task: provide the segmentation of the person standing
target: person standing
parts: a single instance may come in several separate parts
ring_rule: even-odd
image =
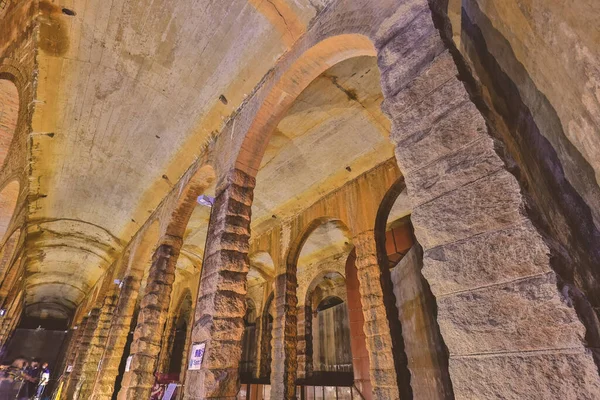
[[[39,360],[35,359],[32,359],[31,364],[25,367],[22,373],[23,384],[22,384],[17,397],[19,399],[30,399],[35,393],[40,374]]]
[[[35,398],[35,400],[40,400],[45,389],[50,379],[50,371],[49,366],[47,362],[44,362],[40,370],[40,377]]]

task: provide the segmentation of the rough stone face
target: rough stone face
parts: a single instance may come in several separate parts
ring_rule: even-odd
[[[550,399],[589,400],[597,398],[600,391],[597,369],[591,360],[591,355],[580,351],[573,351],[566,350],[514,353],[506,354],[484,355],[460,358],[451,358],[450,367],[455,392],[460,394],[461,398],[470,399],[508,399],[513,400],[526,399],[541,400]]]
[[[148,276],[148,280],[143,298],[140,304],[140,309],[130,353],[132,357],[130,371],[124,373],[122,387],[117,398],[124,400],[130,398],[144,398],[149,397],[151,388],[154,383],[154,372],[157,364],[163,330],[168,311],[177,260],[181,241],[174,240],[172,244],[161,244],[156,251]]]
[[[499,150],[490,138],[481,138],[488,130],[475,107],[466,105],[470,97],[459,79],[453,78],[423,96],[422,100],[408,104],[401,101],[388,103],[387,111],[393,122],[392,139],[398,146],[396,154],[400,168],[406,163],[405,179],[414,209],[411,217],[417,238],[426,250],[424,273],[438,297],[438,320],[441,332],[450,354],[450,370],[455,396],[461,398],[556,398],[543,389],[534,395],[525,388],[534,386],[523,371],[534,366],[536,358],[524,359],[520,352],[544,352],[559,365],[572,365],[573,356],[582,362],[574,369],[560,375],[567,382],[573,382],[595,370],[592,384],[582,384],[577,395],[582,398],[598,398],[597,369],[583,345],[584,327],[569,303],[565,302],[557,287],[557,281],[549,265],[548,248],[529,220],[519,185],[497,154]],[[427,143],[440,153],[427,157],[414,157],[409,150],[420,143]],[[387,96],[393,96],[412,85],[395,79],[386,80],[387,71],[382,69],[382,82],[396,81],[397,89],[389,88],[383,93]],[[537,372],[538,385],[556,386],[554,377]],[[470,374],[478,367],[488,370],[486,374]],[[394,48],[388,40],[377,45],[385,48]],[[451,121],[468,129],[451,129]],[[564,354],[564,348],[572,349],[573,354]],[[473,385],[473,376],[479,376],[478,383]],[[499,359],[508,360],[501,368]],[[500,388],[501,382],[508,387],[505,391]],[[468,261],[459,266],[460,259]]]
[[[112,398],[116,378],[119,373],[119,368],[126,343],[126,339],[130,329],[137,297],[140,286],[141,274],[133,274],[123,279],[123,286],[112,318],[110,331],[107,338],[105,351],[101,359],[91,399],[96,400],[108,400]]]
[[[438,399],[442,400],[454,398],[448,368],[448,362],[445,348],[436,319],[435,300],[427,287],[421,274],[422,260],[422,250],[418,244],[412,247],[409,251],[391,271],[391,277],[394,284],[394,291],[399,318],[402,325],[402,334],[408,361],[408,367],[411,373],[411,383],[414,399]]]
[[[116,290],[112,289],[108,294],[100,310],[96,327],[89,345],[89,349],[83,362],[80,380],[83,382],[78,393],[79,398],[86,399],[90,398],[93,392],[97,372],[99,367],[99,363],[102,359],[105,349],[112,319],[117,299],[115,294]]]
[[[295,271],[290,271],[275,277],[275,314],[273,323],[272,342],[272,349],[273,355],[271,371],[271,394],[274,398],[291,399],[296,399],[296,381],[298,368],[297,351],[297,305],[298,301],[296,296],[297,284]],[[295,268],[288,265],[289,269]]]
[[[93,308],[90,312],[83,330],[79,344],[77,348],[77,352],[73,362],[73,370],[69,376],[64,388],[67,398],[73,398],[80,389],[83,382],[80,381],[87,356],[90,349],[90,344],[97,326],[100,313],[100,308]]]
[[[440,296],[475,288],[494,283],[506,282],[522,277],[542,274],[549,271],[548,247],[542,242],[539,234],[527,220],[522,223],[506,229],[488,232],[468,239],[445,245],[435,247],[425,252],[425,266],[423,273],[430,283],[431,290],[436,296]],[[509,266],[509,268],[497,268],[501,265]]]
[[[360,287],[361,301],[365,325],[364,330],[367,348],[369,352],[370,370],[370,377],[374,399],[395,399],[399,397],[394,357],[392,353],[392,341],[390,335],[390,330],[383,302],[383,294],[380,282],[380,269],[377,259],[377,254],[374,235],[374,231],[368,231],[356,236],[353,240],[356,250],[356,265]]]
[[[237,395],[239,383],[238,378],[238,367],[241,356],[241,343],[245,310],[246,278],[249,262],[248,258],[250,218],[252,199],[252,191],[255,185],[255,179],[236,169],[228,176],[214,202],[208,234],[212,239],[205,252],[205,260],[196,309],[192,334],[192,342],[207,342],[203,362],[200,371],[187,371],[184,399],[189,400],[215,397],[232,399]],[[240,328],[230,331],[232,325]]]

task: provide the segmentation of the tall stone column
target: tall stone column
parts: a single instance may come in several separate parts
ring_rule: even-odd
[[[73,399],[76,392],[80,384],[80,379],[82,375],[82,371],[84,364],[97,324],[100,313],[99,308],[93,308],[89,314],[79,342],[76,355],[73,362],[73,370],[69,376],[64,391],[67,399]]]
[[[296,294],[297,284],[295,271],[290,271],[275,277],[275,315],[273,323],[273,358],[271,372],[271,397],[278,399],[296,399],[296,381],[298,365],[297,358],[297,298]]]
[[[150,268],[144,295],[141,301],[137,324],[134,333],[130,356],[132,357],[129,370],[124,374],[122,387],[118,395],[118,400],[135,399],[145,399],[150,396],[150,392],[155,380],[154,375],[157,365],[161,345],[161,341],[170,303],[172,287],[175,277],[175,271],[177,260],[182,243],[182,238],[169,237],[167,241],[163,241],[156,251]]]
[[[80,379],[82,383],[79,392],[78,398],[85,399],[89,399],[91,395],[94,385],[99,367],[99,363],[102,359],[103,354],[106,346],[111,323],[117,300],[117,290],[113,288],[107,295],[99,314],[97,325],[90,343],[89,348],[82,366],[81,375]]]
[[[101,358],[100,365],[96,378],[94,387],[90,400],[110,400],[112,397],[116,379],[119,373],[119,368],[130,330],[135,311],[135,307],[137,300],[143,273],[143,271],[133,271],[130,275],[123,279],[123,282],[111,323],[106,344],[105,350]]]
[[[67,372],[66,373],[66,369],[74,364],[75,359],[82,340],[83,333],[87,324],[88,316],[84,316],[79,326],[75,329],[73,334],[67,350],[65,354],[65,361],[63,367],[63,374],[72,374]],[[68,375],[65,375],[65,382],[67,378],[68,380]]]
[[[176,325],[177,316],[168,316],[166,320],[165,326],[163,334],[161,341],[161,349],[158,360],[157,365],[156,371],[163,373],[169,372],[168,370],[172,351],[174,343],[175,337],[173,330],[174,325]]]
[[[455,398],[495,398],[544,399],[570,397],[584,399],[600,398],[600,381],[597,367],[584,341],[586,330],[572,305],[569,291],[552,267],[552,259],[560,255],[538,231],[528,213],[529,207],[515,176],[510,172],[514,170],[502,147],[472,101],[434,25],[428,1],[412,0],[410,4],[383,24],[375,41],[384,97],[384,109],[392,121],[391,137],[396,146],[396,158],[404,176],[413,209],[411,218],[417,239],[424,249],[424,274],[437,301],[439,328],[449,352],[449,368]],[[414,40],[415,31],[419,33],[419,40]]]
[[[246,307],[246,278],[249,267],[248,255],[250,232],[250,217],[255,179],[235,169],[218,191],[212,211],[199,294],[191,343],[203,342],[206,346],[203,360],[200,370],[187,370],[185,382],[185,400],[213,398],[235,399],[239,388],[239,365],[242,351],[241,342],[244,326],[243,319]]]
[[[310,305],[304,305],[299,307],[298,306],[297,315],[298,326],[297,331],[297,356],[298,366],[297,375],[298,379],[304,379],[310,376],[313,370],[312,331],[312,311]]]
[[[356,267],[359,284],[360,298],[364,320],[364,332],[369,356],[370,380],[374,399],[399,399],[401,392],[405,392],[410,388],[404,387],[398,387],[398,379],[393,350],[393,345],[381,281],[381,271],[378,262],[374,231],[366,231],[357,235],[353,240],[356,253]]]
[[[364,331],[365,324],[362,307],[360,288],[356,266],[356,256],[354,250],[348,257],[345,268],[349,327],[351,338],[351,345],[354,383],[361,393],[365,400],[371,400],[373,396],[370,378],[370,370],[369,353],[366,344],[366,337]]]

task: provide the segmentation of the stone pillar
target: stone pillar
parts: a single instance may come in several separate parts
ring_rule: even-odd
[[[140,287],[143,271],[137,271],[123,279],[123,283],[112,319],[110,328],[106,342],[105,350],[101,358],[100,365],[96,378],[94,387],[90,400],[110,400],[112,397],[116,379],[119,373],[119,366],[121,362],[131,326]]]
[[[167,370],[169,365],[172,349],[174,342],[174,335],[172,331],[174,325],[177,317],[176,316],[168,315],[166,319],[165,326],[163,330],[163,334],[160,343],[161,343],[161,347],[158,358],[156,370],[157,373],[163,373],[168,372]]]
[[[82,367],[80,380],[82,383],[78,398],[83,399],[89,399],[92,393],[100,363],[102,359],[103,354],[106,347],[112,319],[116,304],[117,298],[116,289],[110,290],[105,299],[99,315],[97,324],[86,356]]]
[[[255,179],[235,169],[219,191],[214,202],[208,234],[209,239],[206,249],[192,336],[192,343],[202,342],[206,344],[201,370],[187,370],[185,382],[185,400],[212,398],[235,399],[239,388],[239,365],[242,351],[241,342],[244,326],[243,318],[245,314],[246,278],[249,267],[248,255],[250,232],[250,217]]]
[[[378,262],[374,231],[367,231],[357,235],[353,240],[355,246],[357,275],[360,287],[360,296],[364,321],[364,332],[369,355],[370,375],[371,386],[374,399],[399,399],[401,391],[407,391],[406,387],[399,388],[390,330],[381,282],[381,271]]]
[[[491,136],[486,122],[470,99],[452,59],[433,24],[427,0],[412,0],[402,13],[398,13],[383,24],[375,40],[384,98],[384,109],[392,121],[391,137],[396,146],[396,158],[404,176],[413,209],[411,218],[417,239],[424,249],[424,274],[437,300],[440,331],[449,351],[449,368],[455,398],[514,398],[525,399],[576,398],[587,399],[600,398],[600,381],[597,367],[584,342],[586,330],[572,306],[572,302],[551,265],[551,249],[536,228],[527,212],[529,208],[517,181],[498,154],[503,152],[502,145]],[[419,40],[414,40],[414,32],[419,32]]]
[[[182,243],[181,238],[169,238],[170,240],[160,245],[154,254],[139,312],[130,353],[131,358],[130,370],[124,374],[122,387],[118,395],[118,400],[135,399],[145,399],[150,396],[150,392],[155,380],[154,373],[156,369],[161,345],[161,340],[169,308],[173,283],[175,278],[175,271],[177,260]]]
[[[68,384],[68,380],[72,372],[67,372],[68,365],[73,365],[81,342],[82,335],[85,330],[85,327],[87,323],[88,318],[89,317],[85,316],[77,328],[72,330],[72,334],[69,343],[68,347],[64,355],[64,359],[61,364],[60,369],[62,373],[59,380],[56,385],[57,388],[62,382],[65,386],[62,391],[63,395],[56,400],[66,399],[66,385]]]
[[[345,267],[347,299],[349,326],[351,338],[352,364],[353,364],[354,383],[366,400],[372,400],[372,388],[370,378],[370,369],[369,354],[366,343],[366,337],[364,331],[365,320],[363,315],[361,298],[360,293],[360,285],[358,279],[356,265],[356,256],[354,250],[349,256]]]
[[[408,367],[411,373],[411,385],[414,397],[433,400],[439,400],[454,399],[448,371],[447,351],[441,337],[435,316],[436,312],[435,299],[431,293],[421,273],[422,265],[422,251],[420,245],[415,244],[410,250],[391,271],[391,275],[398,312],[398,317],[402,324],[403,336],[408,362]]]
[[[273,325],[273,357],[271,371],[271,396],[276,399],[296,399],[296,378],[298,365],[297,358],[297,300],[296,291],[297,287],[296,272],[290,271],[275,277],[275,315]]]
[[[310,305],[306,304],[306,305],[298,307],[297,313],[298,329],[297,327],[298,340],[297,351],[298,369],[297,374],[299,379],[305,379],[312,375],[313,367],[312,334],[312,311]]]
[[[69,365],[73,366],[75,361],[76,356],[81,343],[82,338],[89,316],[84,316],[79,326],[75,329],[70,341],[69,346],[65,355],[65,359],[63,375],[66,371]]]
[[[73,370],[69,376],[64,391],[67,399],[73,399],[81,383],[80,379],[82,375],[82,371],[84,364],[97,324],[100,313],[99,308],[93,308],[88,315],[86,324],[82,331],[76,355],[73,362]]]

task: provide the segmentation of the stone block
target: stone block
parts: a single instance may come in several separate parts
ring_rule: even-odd
[[[522,223],[503,230],[489,232],[457,242],[433,248],[424,253],[424,267],[421,271],[427,280],[434,295],[439,296],[451,293],[504,282],[549,271],[549,250],[536,230],[528,220]]]
[[[457,79],[450,79],[444,84],[432,92],[425,94],[419,102],[413,104],[412,106],[401,112],[390,112],[390,117],[392,121],[392,127],[391,138],[393,143],[397,144],[413,134],[431,129],[441,118],[453,110],[462,106],[465,102],[470,101],[462,82]]]
[[[458,73],[453,58],[447,50],[438,56],[415,78],[393,96],[387,96],[384,100],[381,108],[388,116],[403,112],[404,110],[420,101],[424,97],[446,83],[450,79],[455,79]]]
[[[475,181],[504,167],[503,163],[494,150],[494,141],[488,137],[483,138],[456,152],[447,155],[422,168],[407,174],[405,181],[413,206],[416,207],[445,193]]]
[[[585,330],[578,318],[574,309],[565,303],[557,288],[555,275],[551,273],[544,275],[504,284],[487,287],[481,289],[438,298],[438,323],[445,342],[452,356],[486,353],[526,351],[560,348],[581,348],[584,340]]]
[[[395,154],[399,165],[404,174],[424,166],[439,158],[454,152],[487,135],[487,128],[482,116],[471,102],[466,102],[440,116],[433,125],[421,131],[416,132],[400,141],[396,147]]]
[[[557,352],[503,354],[477,357],[459,358],[451,358],[449,364],[455,398],[466,399],[541,400],[555,399],[574,400],[590,400],[600,398],[600,383],[596,366],[588,353],[573,351]]]
[[[494,230],[500,230],[521,223],[523,219],[522,210],[523,204],[519,186],[515,178],[505,170],[501,170],[493,174],[441,196],[429,202],[414,209],[411,218],[415,231],[416,237],[425,250],[444,244],[451,243],[479,234]]]

